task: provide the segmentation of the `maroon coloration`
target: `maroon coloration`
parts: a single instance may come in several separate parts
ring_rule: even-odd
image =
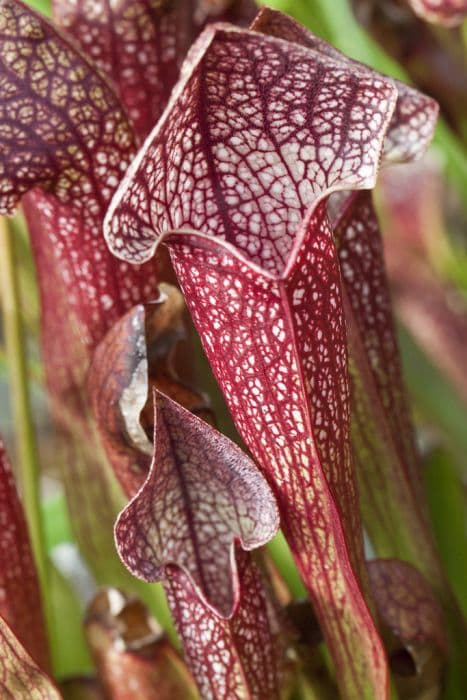
[[[108,250],[101,234],[102,217],[91,219],[75,214],[71,208],[60,204],[53,195],[34,190],[24,198],[23,202],[37,268],[41,299],[41,307],[46,315],[43,320],[42,329],[44,343],[66,343],[72,353],[85,355],[84,365],[88,364],[91,352],[109,329],[122,315],[136,303],[143,303],[158,297],[156,267],[152,262],[143,268],[130,266],[115,260]],[[44,353],[53,363],[68,362],[63,354],[53,351]],[[73,348],[70,339],[74,337],[82,349]],[[81,376],[76,368],[64,371]],[[51,374],[59,376],[61,372],[58,366]]]
[[[231,23],[240,26],[248,26],[254,18],[258,8],[257,4],[255,0],[195,0],[194,21],[199,28],[204,27],[209,23],[214,21]]]
[[[416,451],[402,382],[387,282],[384,267],[382,243],[370,195],[363,193],[350,197],[337,222],[335,232],[344,283],[344,302],[348,331],[353,404],[352,435],[357,463],[363,518],[373,544],[379,556],[396,557],[412,564],[422,573],[441,602],[450,639],[450,652],[453,658],[452,665],[461,668],[466,636],[465,622],[444,575],[427,519]],[[434,676],[428,675],[435,684],[439,679],[439,663],[434,659]],[[399,246],[401,256],[404,247]]]
[[[135,574],[146,579],[163,578],[166,590],[170,591],[170,604],[184,642],[185,652],[201,688],[209,684],[209,694],[202,697],[224,700],[232,699],[226,676],[234,672],[240,698],[252,687],[264,687],[264,695],[253,697],[278,697],[279,690],[274,683],[282,678],[283,650],[274,603],[255,567],[243,558],[244,565],[253,573],[247,577],[237,572],[232,543],[241,538],[246,547],[258,546],[272,537],[278,526],[277,510],[268,487],[252,462],[226,438],[167,398],[161,395],[154,463],[145,483],[141,486],[152,450],[143,428],[148,431],[147,398],[151,386],[163,385],[192,408],[199,407],[199,395],[187,389],[170,374],[161,381],[175,342],[180,338],[178,311],[180,307],[179,292],[166,286],[164,303],[149,307],[137,306],[117,323],[97,349],[88,379],[94,409],[105,446],[122,486],[133,499],[121,514],[116,527],[116,539],[124,561]],[[234,620],[264,635],[262,653],[256,655],[250,666],[242,661],[243,638]],[[214,639],[226,641],[221,655],[222,665],[218,666],[219,653],[207,657],[206,652]],[[187,608],[193,610],[193,616],[180,617]],[[268,617],[262,603],[268,600]],[[232,618],[228,620],[219,617],[219,612]],[[213,463],[212,454],[221,458]],[[114,370],[110,377],[108,367]]]
[[[79,545],[92,567],[98,581],[102,583],[125,582],[121,577],[125,572],[116,555],[112,535],[113,522],[122,502],[99,442],[99,438],[89,417],[88,399],[85,393],[85,378],[94,348],[108,328],[126,309],[140,299],[157,297],[158,293],[153,264],[142,271],[127,269],[131,276],[127,284],[124,280],[125,270],[110,254],[99,231],[100,224],[80,228],[80,221],[69,208],[59,205],[53,197],[36,190],[23,199],[37,269],[41,301],[41,336],[42,354],[54,417],[61,436],[63,478],[74,529]],[[82,244],[83,238],[89,240],[89,248]],[[68,232],[64,237],[56,231]],[[103,288],[95,290],[102,282]]]
[[[38,579],[23,511],[16,489],[13,475],[3,445],[0,439],[0,515],[1,519],[0,538],[0,615],[9,626],[19,641],[42,669],[48,670],[50,665]]]
[[[90,555],[101,581],[103,550],[110,563],[112,547],[111,528],[118,506],[102,459],[102,452],[87,415],[87,400],[83,393],[84,380],[93,349],[114,322],[135,303],[159,297],[154,264],[140,269],[119,263],[109,252],[102,237],[102,214],[121,175],[133,154],[134,144],[131,128],[115,95],[106,82],[75,49],[42,18],[20,2],[5,0],[0,9],[0,83],[3,95],[1,167],[3,173],[13,173],[14,180],[7,188],[3,206],[11,209],[27,189],[36,185],[47,186],[47,193],[35,187],[23,200],[30,231],[40,290],[42,314],[42,349],[55,418],[65,438],[64,477],[75,526],[82,549]],[[94,527],[98,512],[101,528]],[[24,140],[16,140],[19,132],[25,135]],[[114,564],[124,571],[115,555]],[[21,167],[17,162],[19,144]],[[104,533],[106,518],[109,529]]]
[[[196,679],[203,700],[241,700],[246,697],[256,700],[279,700],[282,696],[283,681],[283,643],[281,639],[281,621],[265,587],[260,571],[250,555],[237,551],[236,558],[241,596],[241,603],[233,613],[229,620],[220,619],[211,609],[202,604],[191,583],[181,570],[173,570],[167,590],[169,602],[183,643],[185,655]]]
[[[120,562],[115,550],[112,531],[115,518],[123,502],[100,445],[93,422],[89,416],[88,402],[84,392],[84,382],[91,354],[90,349],[85,345],[77,323],[68,306],[68,290],[60,276],[60,266],[56,264],[54,251],[46,232],[41,229],[36,212],[26,205],[39,279],[41,297],[41,344],[50,402],[59,435],[57,443],[57,460],[63,467],[62,475],[73,529],[81,551],[91,566],[98,583],[118,582],[120,586],[131,582]]]
[[[181,73],[185,76],[173,94],[170,107],[135,160],[112,203],[107,217],[106,234],[114,253],[136,263],[149,258],[164,235],[178,233],[167,238],[175,268],[214,371],[230,405],[239,430],[275,488],[287,536],[314,603],[337,667],[343,695],[384,699],[388,693],[384,651],[360,588],[359,574],[364,578],[360,528],[350,453],[345,329],[341,309],[339,269],[324,208],[316,202],[334,190],[373,186],[383,141],[398,96],[391,82],[295,44],[255,33],[221,27],[203,34]]]
[[[274,484],[282,516],[283,528],[338,662],[350,673],[358,645],[362,644],[372,660],[371,672],[384,674],[384,659],[378,656],[377,637],[355,577],[357,570],[363,575],[360,525],[350,457],[348,428],[345,338],[339,295],[339,272],[333,261],[334,251],[322,207],[308,225],[308,237],[303,241],[302,254],[284,282],[261,275],[227,251],[208,242],[196,249],[191,243],[183,247],[172,244],[174,265],[190,305],[195,323],[200,330],[213,369],[232,409],[239,432]],[[212,300],[215,291],[223,289],[229,297],[221,296],[214,307]],[[325,397],[312,388],[327,387]],[[384,692],[384,682],[379,675],[379,692]],[[351,648],[353,656],[345,658]]]
[[[60,694],[46,675],[38,667],[15,636],[4,620],[0,616],[0,696],[5,700],[61,700]]]
[[[1,104],[0,112],[2,159],[0,213],[11,214],[23,194],[38,185],[54,193],[60,202],[71,205],[85,216],[93,218],[102,213],[130,160],[134,146],[133,135],[124,112],[115,95],[106,82],[92,67],[50,24],[18,0],[2,0],[0,19],[0,46]]]
[[[369,572],[373,592],[380,616],[384,635],[396,683],[402,697],[410,698],[429,697],[440,697],[444,666],[448,651],[448,643],[442,611],[432,590],[422,575],[408,563],[393,559],[380,559],[369,562]]]
[[[156,282],[151,268],[141,271],[119,264],[109,255],[101,236],[102,216],[114,191],[134,152],[133,132],[117,99],[105,81],[80,54],[42,18],[17,0],[4,0],[0,9],[0,77],[2,105],[0,110],[2,180],[1,212],[12,213],[21,196],[37,185],[46,189],[48,194],[36,190],[26,198],[35,254],[42,266],[38,266],[42,288],[52,273],[54,284],[40,290],[52,314],[51,308],[59,304],[66,305],[63,317],[74,316],[71,321],[85,344],[92,347],[121,314],[136,303],[156,296]]]
[[[116,181],[110,171],[106,180],[106,166],[114,157],[114,150],[101,154],[103,182],[87,184],[94,164],[84,161],[81,182],[91,204],[83,200],[80,187],[68,196],[56,175],[63,170],[74,175],[61,151],[55,151],[54,168],[37,175],[34,165],[36,141],[26,144],[31,150],[29,162],[23,153],[26,181],[17,182],[17,190],[8,202],[9,207],[33,184],[45,185],[55,193],[47,194],[37,191],[30,194],[25,203],[32,231],[33,246],[38,264],[43,310],[43,340],[49,384],[52,390],[57,418],[67,434],[72,453],[68,458],[72,505],[78,505],[77,521],[81,529],[87,524],[86,551],[94,547],[94,555],[102,556],[106,551],[98,535],[103,527],[93,527],[96,517],[105,520],[113,505],[109,501],[110,493],[100,458],[100,451],[87,419],[86,402],[82,394],[83,381],[92,351],[112,324],[132,305],[158,296],[152,264],[140,272],[111,258],[100,235],[101,213]],[[23,30],[30,24],[37,35],[36,54],[45,55],[47,41],[62,61],[62,71],[57,78],[73,84],[74,75],[89,75],[88,81],[101,83],[104,96],[112,102],[114,98],[102,79],[91,74],[89,66],[43,22],[21,5],[6,8]],[[251,597],[242,602],[245,595],[242,588],[240,605],[236,615],[257,632],[261,630],[263,647],[260,656],[242,680],[240,685],[251,684],[248,675],[254,671],[257,681],[264,689],[263,697],[277,697],[279,692],[271,679],[271,667],[276,667],[276,647],[273,637],[278,627],[270,631],[261,606],[258,614]],[[239,664],[230,658],[239,654],[230,622],[221,621],[199,602],[196,610],[204,609],[203,620],[211,616],[209,631],[219,638],[223,634],[226,641],[223,658],[229,668]],[[197,632],[193,632],[189,659],[198,659],[199,683],[207,672],[212,678],[214,698],[224,698],[222,685],[224,676],[205,659],[201,671],[200,664],[207,635],[196,650]],[[75,147],[93,156],[99,152],[92,133],[88,140],[88,131],[94,124],[79,126],[80,113],[62,114],[69,105],[65,99],[58,114],[81,130]],[[23,105],[29,106],[31,95],[38,101],[37,89],[47,88],[54,80],[55,71],[43,85],[19,84],[24,94]],[[113,137],[110,121],[106,122],[106,112],[99,114],[98,108],[108,106],[98,98],[96,121],[107,125]],[[29,111],[18,111],[18,124],[24,130],[28,125],[20,121],[30,118]],[[75,153],[74,132],[67,134],[67,152]],[[44,159],[54,152],[55,144],[43,141]],[[131,141],[127,152],[117,155],[123,170],[126,166],[125,157],[130,155]],[[43,119],[54,120],[53,101],[48,106]],[[10,59],[10,47],[3,44],[5,61]],[[10,31],[18,31],[18,26],[9,17]],[[83,111],[87,108],[88,96],[83,89]],[[44,96],[46,100],[57,97],[52,90]],[[187,637],[191,628],[185,620],[184,632]],[[85,506],[91,509],[94,502],[96,512],[84,512]],[[256,575],[255,586],[263,586]],[[41,136],[42,124],[39,119],[37,125]],[[134,95],[142,94],[139,87]],[[6,165],[13,170],[13,162]],[[62,351],[66,342],[67,352]]]
[[[226,437],[158,391],[155,395],[154,443],[155,449],[151,470],[145,483],[119,517],[115,531],[118,549],[123,561],[133,574],[147,581],[165,580],[167,567],[176,566],[183,570],[203,604],[224,618],[229,618],[239,606],[240,590],[234,555],[234,543],[238,541],[246,551],[255,549],[267,543],[278,531],[279,517],[272,493],[254,463]]]
[[[393,115],[386,134],[383,156],[389,162],[409,161],[422,155],[432,138],[439,108],[435,101],[411,87],[396,80],[391,80],[398,91],[398,97]],[[344,65],[363,75],[374,75],[373,71],[363,64],[349,58],[286,15],[268,8],[263,8],[250,28],[307,47]]]
[[[352,435],[358,470],[363,517],[379,556],[394,556],[411,562],[419,568],[432,585],[438,588],[443,585],[443,578],[424,510],[418,458],[402,374],[383,256],[383,247],[379,228],[370,193],[364,192],[349,196],[335,224],[335,241],[338,249],[344,286],[344,305],[347,322],[350,354],[350,372],[352,380],[353,414]]]
[[[467,15],[467,0],[406,0],[417,15],[426,21],[451,27],[462,23]]]
[[[190,53],[166,114],[133,162],[107,215],[106,235],[112,250],[117,256],[135,263],[149,259],[164,234],[184,228],[225,239],[256,264],[272,274],[281,275],[292,251],[300,224],[308,208],[333,190],[371,187],[374,183],[383,139],[398,94],[390,82],[369,72],[359,73],[354,68],[302,47],[270,37],[225,27],[205,31]]]
[[[137,135],[141,141],[146,137],[161,115],[178,78],[181,64],[189,48],[207,21],[217,20],[247,25],[253,18],[257,9],[253,0],[216,1],[202,0],[144,0],[119,2],[100,0],[96,3],[92,0],[55,0],[54,5],[54,17],[57,24],[68,32],[79,44],[83,50],[107,76],[111,77],[126,108]]]
[[[369,575],[376,602],[384,623],[398,639],[406,645],[429,643],[437,647],[443,654],[447,653],[447,638],[441,609],[429,585],[416,568],[407,563],[394,559],[378,559],[369,562]]]

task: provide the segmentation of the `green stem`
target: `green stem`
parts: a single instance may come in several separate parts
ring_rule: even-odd
[[[293,598],[298,599],[302,599],[307,597],[307,593],[296,567],[290,550],[283,534],[280,531],[276,536],[267,546],[269,552],[274,562],[278,568],[287,586],[291,593]]]
[[[0,216],[0,285],[2,304],[6,356],[8,364],[14,421],[16,432],[20,471],[20,483],[25,511],[45,608],[47,613],[48,568],[39,490],[39,467],[38,454],[30,401],[26,355],[22,324],[18,274],[18,270],[12,233],[6,219]]]

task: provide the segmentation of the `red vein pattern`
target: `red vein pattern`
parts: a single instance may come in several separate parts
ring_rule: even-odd
[[[135,303],[155,296],[155,277],[150,268],[140,271],[118,263],[109,255],[101,235],[102,218],[109,201],[134,152],[134,142],[132,130],[116,96],[106,82],[76,50],[42,18],[18,0],[4,0],[0,15],[0,139],[2,146],[0,211],[11,214],[22,195],[39,185],[51,194],[35,190],[26,199],[36,256],[44,260],[45,271],[39,270],[39,279],[45,278],[54,267],[56,278],[61,278],[67,300],[67,311],[76,317],[79,332],[85,344],[92,346],[122,313]],[[47,301],[52,305],[65,302],[54,295],[49,288]],[[47,253],[37,249],[45,245]]]
[[[368,386],[362,387],[361,401],[366,401],[365,396],[373,396],[371,403],[371,414],[375,409],[374,398],[384,416],[390,438],[409,481],[416,485],[419,481],[419,465],[414,443],[414,437],[402,375],[400,359],[397,343],[388,284],[384,262],[383,246],[379,227],[370,192],[361,192],[348,198],[334,227],[334,235],[338,252],[348,305],[347,314],[351,314],[351,340],[357,345],[350,351],[355,363],[364,362],[366,367],[361,366],[361,372],[373,385],[373,390]],[[365,430],[366,419],[359,420],[359,430]],[[388,437],[378,444],[384,445]],[[357,417],[359,412],[357,400]]]
[[[167,589],[168,599],[183,643],[185,655],[197,681],[201,697],[205,700],[241,700],[246,697],[256,700],[280,700],[283,683],[283,647],[281,639],[281,621],[268,596],[260,571],[250,555],[237,551],[237,564],[239,575],[239,583],[242,593],[242,603],[228,620],[219,619],[215,613],[201,603],[189,580],[180,570],[173,572]],[[193,624],[187,625],[185,620],[191,620]],[[210,671],[206,673],[207,665]]]
[[[345,333],[340,308],[338,268],[330,262],[335,252],[324,219],[321,228],[315,220],[310,223],[310,236],[301,249],[308,252],[308,260],[300,260],[285,284],[261,275],[221,249],[172,246],[174,265],[215,374],[233,412],[238,430],[274,485],[282,517],[282,526],[309,591],[346,686],[358,685],[359,679],[346,676],[353,673],[357,650],[373,663],[364,672],[377,676],[376,686],[384,698],[384,656],[355,575],[356,570],[362,573],[361,532],[348,441],[348,392],[346,377]],[[213,304],[215,290],[225,290],[219,296]],[[325,398],[319,389],[326,386]]]
[[[279,275],[289,256],[297,229],[304,214],[325,193],[335,189],[371,187],[374,183],[384,134],[395,105],[396,91],[390,82],[367,72],[363,75],[314,51],[270,37],[225,27],[205,31],[191,52],[183,70],[184,78],[173,93],[170,108],[132,164],[109,210],[105,230],[110,247],[117,256],[135,263],[150,259],[162,234],[186,227],[229,240],[253,262]],[[136,176],[144,172],[145,184]],[[121,201],[121,191],[126,191],[125,201]],[[118,216],[113,216],[119,202]]]
[[[364,521],[378,556],[396,557],[412,564],[420,571],[436,593],[442,605],[450,640],[451,666],[449,672],[458,678],[455,683],[462,683],[462,658],[466,635],[463,616],[446,580],[426,514],[425,499],[421,485],[420,470],[402,377],[384,263],[382,241],[370,193],[364,192],[348,197],[336,221],[334,233],[339,255],[344,286],[343,297],[347,324],[353,399],[352,432]]]
[[[147,265],[140,271],[110,257],[100,233],[102,208],[93,207],[90,214],[78,197],[76,201],[83,210],[73,209],[62,192],[55,187],[54,195],[35,191],[28,196],[26,206],[39,273],[44,314],[42,331],[50,385],[57,400],[57,417],[63,421],[63,406],[76,410],[71,419],[85,428],[81,416],[86,411],[81,391],[91,352],[111,325],[134,303],[143,302],[158,294],[152,265]],[[206,676],[212,677],[209,697],[221,700],[231,700],[230,689],[225,676],[235,667],[238,697],[243,697],[246,692],[263,699],[279,697],[278,671],[272,670],[279,666],[276,637],[279,627],[269,608],[266,618],[264,585],[253,565],[248,565],[250,576],[243,576],[241,583],[234,577],[236,604],[235,620],[240,620],[241,630],[236,629],[233,622],[222,620],[201,602],[196,603],[196,612],[202,611],[203,624],[210,620],[202,638],[186,619],[177,621],[183,630],[190,660],[197,663],[197,681],[203,684]],[[93,525],[97,513],[105,520],[113,507],[108,502],[108,489],[100,469],[95,470],[99,449],[91,434],[89,449],[97,453],[92,460],[76,452],[70,460],[71,502],[77,509],[77,520],[82,532],[85,525]],[[222,653],[223,667],[214,666],[210,658],[203,658],[209,636],[214,639],[224,639],[226,645]],[[99,528],[87,528],[85,551],[94,546],[94,560],[108,551],[103,547],[99,553]],[[247,630],[254,630],[261,643],[261,649],[251,649],[246,640]],[[95,200],[105,205],[109,193],[98,184],[93,192]],[[239,505],[239,518],[244,527],[245,543],[251,547],[253,540],[246,537],[247,525]],[[41,21],[24,9],[22,17],[35,26]],[[97,504],[96,513],[86,512],[84,525],[82,509]],[[76,53],[70,60],[74,70],[81,59]],[[47,184],[50,190],[53,184],[31,178],[31,184]],[[249,654],[249,668],[241,655],[247,649]],[[59,52],[65,49],[57,38],[54,47]],[[45,53],[47,48],[38,43],[38,54]],[[70,342],[70,350],[64,355],[62,346]],[[45,25],[44,33],[47,38],[52,31]],[[265,484],[259,492],[265,496]],[[122,156],[122,169],[127,164]],[[99,561],[93,568],[100,570]],[[220,521],[218,525],[221,533],[223,525]]]
[[[312,211],[319,199],[334,190],[373,186],[383,142],[398,94],[390,81],[369,72],[361,72],[314,51],[268,36],[221,27],[204,33],[181,72],[184,78],[173,94],[170,107],[132,165],[110,206],[105,225],[106,236],[115,254],[137,263],[151,257],[161,237],[174,231],[180,235],[167,238],[177,275],[214,371],[229,404],[240,433],[262,467],[276,493],[286,534],[313,600],[334,659],[343,697],[387,698],[387,678],[384,652],[360,586],[364,584],[360,528],[350,453],[346,346],[337,258],[323,205]]]
[[[439,109],[436,101],[411,87],[396,80],[392,81],[398,92],[398,98],[385,139],[383,156],[386,161],[393,162],[409,161],[421,156],[431,140]],[[373,72],[368,67],[347,57],[329,44],[313,34],[291,18],[284,14],[266,7],[261,10],[252,25],[251,29],[308,47],[363,74]]]
[[[416,567],[437,595],[443,609],[450,640],[450,650],[453,658],[449,672],[461,679],[463,665],[466,631],[462,614],[446,580],[426,514],[425,500],[405,397],[383,258],[382,242],[370,194],[366,192],[349,197],[336,225],[335,234],[340,257],[344,288],[344,306],[346,315],[351,362],[353,409],[352,435],[358,472],[363,519],[378,556],[398,558]]]
[[[53,192],[61,202],[71,205],[86,216],[94,217],[102,212],[130,161],[134,146],[133,133],[118,99],[107,83],[81,55],[48,23],[19,0],[3,0],[0,15],[0,113],[2,160],[0,211],[9,215],[13,212],[22,194],[39,185]]]
[[[22,646],[4,620],[0,616],[0,694],[3,700],[61,700],[60,694],[46,675],[41,671]]]
[[[229,618],[238,607],[240,593],[234,555],[234,543],[238,541],[246,551],[255,549],[267,543],[278,532],[279,514],[270,489],[254,463],[226,437],[158,391],[155,400],[154,454],[150,472],[143,486],[120,515],[115,528],[116,541],[120,556],[131,572],[146,581],[157,581],[166,578],[165,569],[175,565],[183,570],[205,607],[211,607],[220,617]]]
[[[383,245],[379,226],[370,191],[352,195],[347,201],[339,219],[335,224],[334,233],[346,292],[354,314],[353,319],[356,324],[369,364],[379,401],[382,405],[397,451],[409,464],[405,470],[418,482],[418,458],[415,447],[413,430],[404,386],[388,283],[385,269]]]
[[[50,399],[56,424],[61,435],[63,478],[74,529],[79,544],[100,583],[124,582],[121,577],[125,572],[116,554],[112,534],[114,519],[121,506],[122,499],[89,416],[88,399],[85,393],[85,380],[94,348],[108,328],[130,306],[140,299],[149,299],[159,296],[153,264],[141,271],[128,269],[131,278],[125,283],[126,270],[111,256],[99,231],[100,223],[93,226],[74,215],[70,208],[60,205],[53,196],[35,190],[23,199],[38,276],[41,305],[41,347]],[[80,242],[91,236],[88,247]]]
[[[122,102],[126,108],[136,133],[141,141],[146,137],[161,115],[178,78],[181,65],[189,48],[208,20],[225,21],[246,26],[254,17],[256,10],[253,0],[216,1],[194,0],[144,0],[119,2],[100,0],[96,3],[92,0],[56,0],[54,4],[54,16],[56,23],[78,42],[82,49],[102,72],[113,80]]]
[[[101,449],[87,418],[86,399],[83,394],[84,379],[93,349],[114,322],[135,303],[158,297],[156,269],[153,264],[141,269],[122,264],[109,253],[101,232],[103,214],[111,195],[134,152],[132,130],[116,96],[105,80],[68,41],[52,28],[46,21],[22,3],[5,0],[0,10],[0,91],[3,98],[0,117],[1,169],[4,177],[2,207],[9,212],[28,189],[33,188],[22,200],[29,225],[40,290],[42,314],[41,324],[42,348],[47,379],[57,424],[65,435],[67,454],[64,476],[80,544],[91,555],[95,570],[102,573],[103,537],[95,526],[96,513],[108,524],[106,556],[111,562],[114,549],[110,528],[120,503],[109,484],[111,478],[103,466]],[[116,555],[113,562],[124,572]]]
[[[55,364],[50,376],[70,373],[76,377],[82,377],[82,369],[87,366],[91,352],[109,329],[125,312],[137,303],[143,303],[158,297],[156,266],[151,263],[142,268],[130,266],[114,259],[107,249],[101,233],[102,219],[87,219],[75,214],[71,209],[60,204],[53,195],[34,190],[22,200],[28,224],[35,262],[37,267],[42,309],[44,314],[42,328],[43,341],[56,347],[57,343],[69,345],[69,351],[75,355],[76,368],[59,370],[60,359],[69,364],[61,352],[45,350],[44,356]],[[70,339],[74,337],[79,346],[74,348]]]
[[[188,659],[205,699],[220,700],[241,699],[253,688],[262,688],[252,696],[263,699],[279,697],[284,651],[275,604],[256,567],[237,552],[250,575],[238,571],[233,546],[238,540],[246,550],[258,547],[273,536],[279,525],[277,508],[269,488],[254,464],[234,445],[214,429],[163,395],[159,395],[153,464],[145,482],[151,445],[143,430],[143,409],[158,366],[164,363],[177,337],[177,310],[181,301],[173,291],[151,309],[140,305],[123,317],[107,335],[98,348],[88,378],[95,413],[109,456],[120,481],[131,501],[118,518],[115,531],[117,546],[124,562],[134,574],[145,580],[163,580]],[[242,630],[247,627],[261,633],[262,646],[251,659],[250,665],[241,661],[245,641]],[[232,669],[236,669],[235,695],[230,695]],[[216,647],[217,643],[225,645],[209,655],[207,649]],[[187,405],[198,397],[191,391]],[[177,398],[181,388],[172,383]],[[110,382],[107,366],[114,368]],[[268,600],[267,617],[263,604]]]
[[[0,614],[21,643],[42,669],[48,670],[50,663],[38,580],[23,509],[18,496],[13,475],[3,444],[0,439]]]
[[[101,329],[106,329],[108,322],[105,313],[89,317],[87,313],[79,324],[72,309],[74,302],[79,307],[80,301],[85,299],[85,284],[82,297],[75,275],[62,277],[63,268],[52,239],[39,212],[31,203],[31,197],[40,198],[42,193],[37,190],[23,199],[38,276],[41,305],[41,348],[51,407],[59,435],[60,460],[67,501],[75,536],[81,551],[92,568],[97,581],[101,584],[119,583],[126,586],[131,580],[123,568],[116,553],[113,538],[113,525],[123,500],[105,457],[93,424],[89,417],[88,401],[84,393],[84,384],[94,343],[100,338]],[[96,324],[91,337],[88,332],[92,318]],[[72,255],[71,260],[77,261],[77,270],[81,269],[81,259]],[[104,254],[112,264],[110,256],[104,245]],[[53,237],[55,230],[52,217],[50,223]]]
[[[407,0],[409,4],[417,15],[426,21],[451,27],[461,24],[467,15],[467,4],[466,0]]]
[[[411,562],[419,568],[432,585],[439,588],[443,578],[423,505],[424,500],[421,488],[420,467],[402,374],[388,283],[385,270],[382,239],[370,192],[361,192],[349,197],[335,226],[334,233],[341,266],[351,362],[350,371],[352,381],[353,413],[352,435],[358,470],[363,517],[379,556],[394,556]]]

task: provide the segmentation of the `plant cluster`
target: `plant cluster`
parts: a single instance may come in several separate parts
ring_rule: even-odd
[[[370,700],[438,698],[447,686],[467,695],[467,682],[462,678],[466,628],[436,548],[421,482],[420,461],[403,379],[379,224],[371,194],[379,174],[386,172],[389,204],[392,167],[408,168],[423,155],[432,138],[438,114],[437,102],[413,88],[351,59],[286,15],[246,0],[124,0],[117,2],[55,0],[54,25],[19,0],[0,0],[0,212],[12,216],[20,202],[28,227],[40,293],[42,354],[51,409],[60,440],[63,478],[76,540],[97,581],[108,586],[91,603],[84,622],[100,685],[76,680],[54,687],[46,637],[48,564],[33,536],[36,571],[25,520],[5,452],[0,455],[0,660],[2,697],[27,698],[92,697],[188,700],[282,699],[300,697]],[[183,650],[183,656],[133,593],[136,580],[162,583]],[[228,437],[217,429],[224,412],[205,386],[188,311],[237,430]],[[295,602],[279,560],[265,548],[281,528],[308,596]],[[417,12],[450,24],[462,15],[457,2],[411,2]],[[376,556],[369,561],[364,552],[364,528]]]

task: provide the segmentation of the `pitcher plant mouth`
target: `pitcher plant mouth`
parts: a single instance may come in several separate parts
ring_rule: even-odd
[[[357,73],[349,66],[306,47],[252,31],[243,31],[223,24],[205,30],[183,65],[181,81],[174,91],[167,108],[127,172],[111,203],[104,222],[104,234],[113,254],[130,262],[143,262],[153,255],[157,242],[165,233],[188,229],[203,235],[223,239],[265,272],[280,276],[288,266],[292,248],[298,246],[302,225],[322,199],[334,191],[374,187],[386,132],[397,102],[397,90],[391,81],[371,75],[369,71]],[[238,74],[228,75],[230,98],[224,92],[221,102],[214,88],[214,79],[231,51],[238,57]],[[247,71],[253,70],[256,53],[264,63],[257,88]],[[145,169],[152,192],[149,198],[145,189],[135,191],[135,181]],[[173,125],[182,104],[186,114],[179,114],[181,135],[173,134]],[[166,172],[166,186],[159,192],[161,168]],[[251,93],[250,99],[241,97],[240,87]],[[130,240],[135,244],[131,251],[125,248]],[[268,64],[268,49],[274,54]],[[241,72],[242,60],[249,62]],[[176,193],[177,182],[182,189]]]
[[[372,70],[346,57],[279,12],[263,7],[249,32],[220,24],[205,31],[191,50],[182,68],[183,78],[175,89],[164,113],[130,167],[112,201],[104,223],[104,235],[114,254],[131,262],[144,262],[156,252],[157,241],[169,231],[185,229],[222,239],[238,248],[253,263],[278,276],[287,266],[291,248],[298,246],[303,222],[321,200],[336,191],[374,188],[380,163],[407,161],[421,156],[431,139],[438,111],[436,102],[402,83],[380,75],[380,84]],[[293,78],[288,86],[288,125],[280,107],[277,130],[269,101],[259,109],[257,95],[246,96],[243,105],[230,105],[228,96],[220,107],[209,92],[209,67],[202,71],[216,45],[235,36],[262,39],[277,42],[277,53],[293,46],[296,64],[307,57],[316,66],[332,69],[337,85],[321,108],[303,103],[293,104]],[[167,216],[154,202],[145,200],[146,216],[138,221],[132,219],[130,201],[126,201],[124,223],[115,216],[122,192],[131,186],[134,176],[143,168],[157,168],[161,154],[157,154],[157,144],[165,141],[178,102],[190,107],[190,91],[201,107],[196,109],[188,133],[175,147],[186,155],[201,142],[208,162],[203,173],[203,155],[197,161],[201,187],[198,195],[202,204],[205,179],[215,178],[216,195],[208,208],[221,210],[219,217],[207,218],[202,226],[193,226],[193,212],[200,204],[179,202],[172,213],[169,200]],[[379,112],[365,115],[363,106],[354,105],[345,116],[347,123],[341,126],[351,143],[353,134],[366,141],[365,160],[357,166],[349,146],[341,148],[326,121],[339,123],[343,107],[336,98],[339,92],[359,81],[369,104],[379,99]],[[233,96],[236,85],[248,88],[246,76],[231,79]],[[165,155],[175,169],[180,168],[179,155],[175,160],[169,150]],[[218,122],[232,124],[229,129],[221,127],[216,134],[214,114]],[[125,251],[124,239],[134,241],[134,252]],[[159,203],[163,205],[164,195],[153,192]],[[267,99],[274,104],[275,94],[271,89]],[[187,185],[186,199],[194,186],[193,182]],[[280,94],[280,77],[273,88]],[[134,204],[139,201],[141,193],[134,195]],[[155,160],[151,166],[151,142]],[[239,128],[234,128],[234,109]],[[306,94],[306,80],[300,88]],[[358,124],[358,111],[364,123]],[[376,93],[371,95],[371,84]]]
[[[118,517],[114,530],[117,550],[126,566],[134,575],[145,581],[170,581],[176,569],[182,573],[203,605],[221,619],[231,620],[242,601],[236,550],[252,551],[269,542],[279,529],[279,513],[271,490],[254,463],[234,444],[209,424],[212,419],[206,399],[179,380],[171,367],[171,359],[179,341],[184,338],[182,296],[176,288],[161,283],[161,296],[157,303],[136,306],[111,329],[96,350],[87,378],[88,390],[94,415],[105,449],[129,501]],[[172,391],[172,398],[158,388],[162,384],[166,391]],[[172,522],[177,522],[177,532],[172,531]]]
[[[310,221],[317,217],[321,219],[328,218],[326,206],[330,194],[326,194],[321,197],[310,207],[301,223],[291,244],[289,254],[281,268],[269,270],[262,267],[244,251],[224,238],[207,234],[184,226],[174,231],[161,232],[155,239],[153,235],[153,229],[143,229],[142,237],[147,236],[148,240],[153,239],[151,246],[141,254],[138,264],[147,262],[157,255],[160,247],[165,245],[169,248],[183,247],[210,251],[219,255],[224,254],[239,261],[253,272],[271,281],[285,281],[296,263],[296,259],[307,233]],[[115,256],[127,262],[126,257],[113,250]],[[114,240],[114,245],[118,245],[118,240]]]
[[[184,573],[198,597],[211,612],[225,620],[232,619],[241,602],[241,591],[235,550],[240,548],[247,552],[260,548],[272,539],[279,529],[279,513],[271,490],[254,463],[236,446],[210,426],[157,390],[153,392],[154,412],[154,455],[148,475],[141,487],[121,512],[115,526],[116,545],[121,558],[132,573],[147,582],[170,580],[174,568]],[[177,517],[179,537],[168,537],[171,517]],[[203,518],[207,499],[212,499],[212,520]],[[178,451],[174,437],[179,433],[185,437],[186,446]],[[185,518],[192,542],[182,534]],[[173,483],[175,476],[180,482],[177,506],[176,494],[177,488]],[[216,532],[216,517],[219,521],[219,533]]]

